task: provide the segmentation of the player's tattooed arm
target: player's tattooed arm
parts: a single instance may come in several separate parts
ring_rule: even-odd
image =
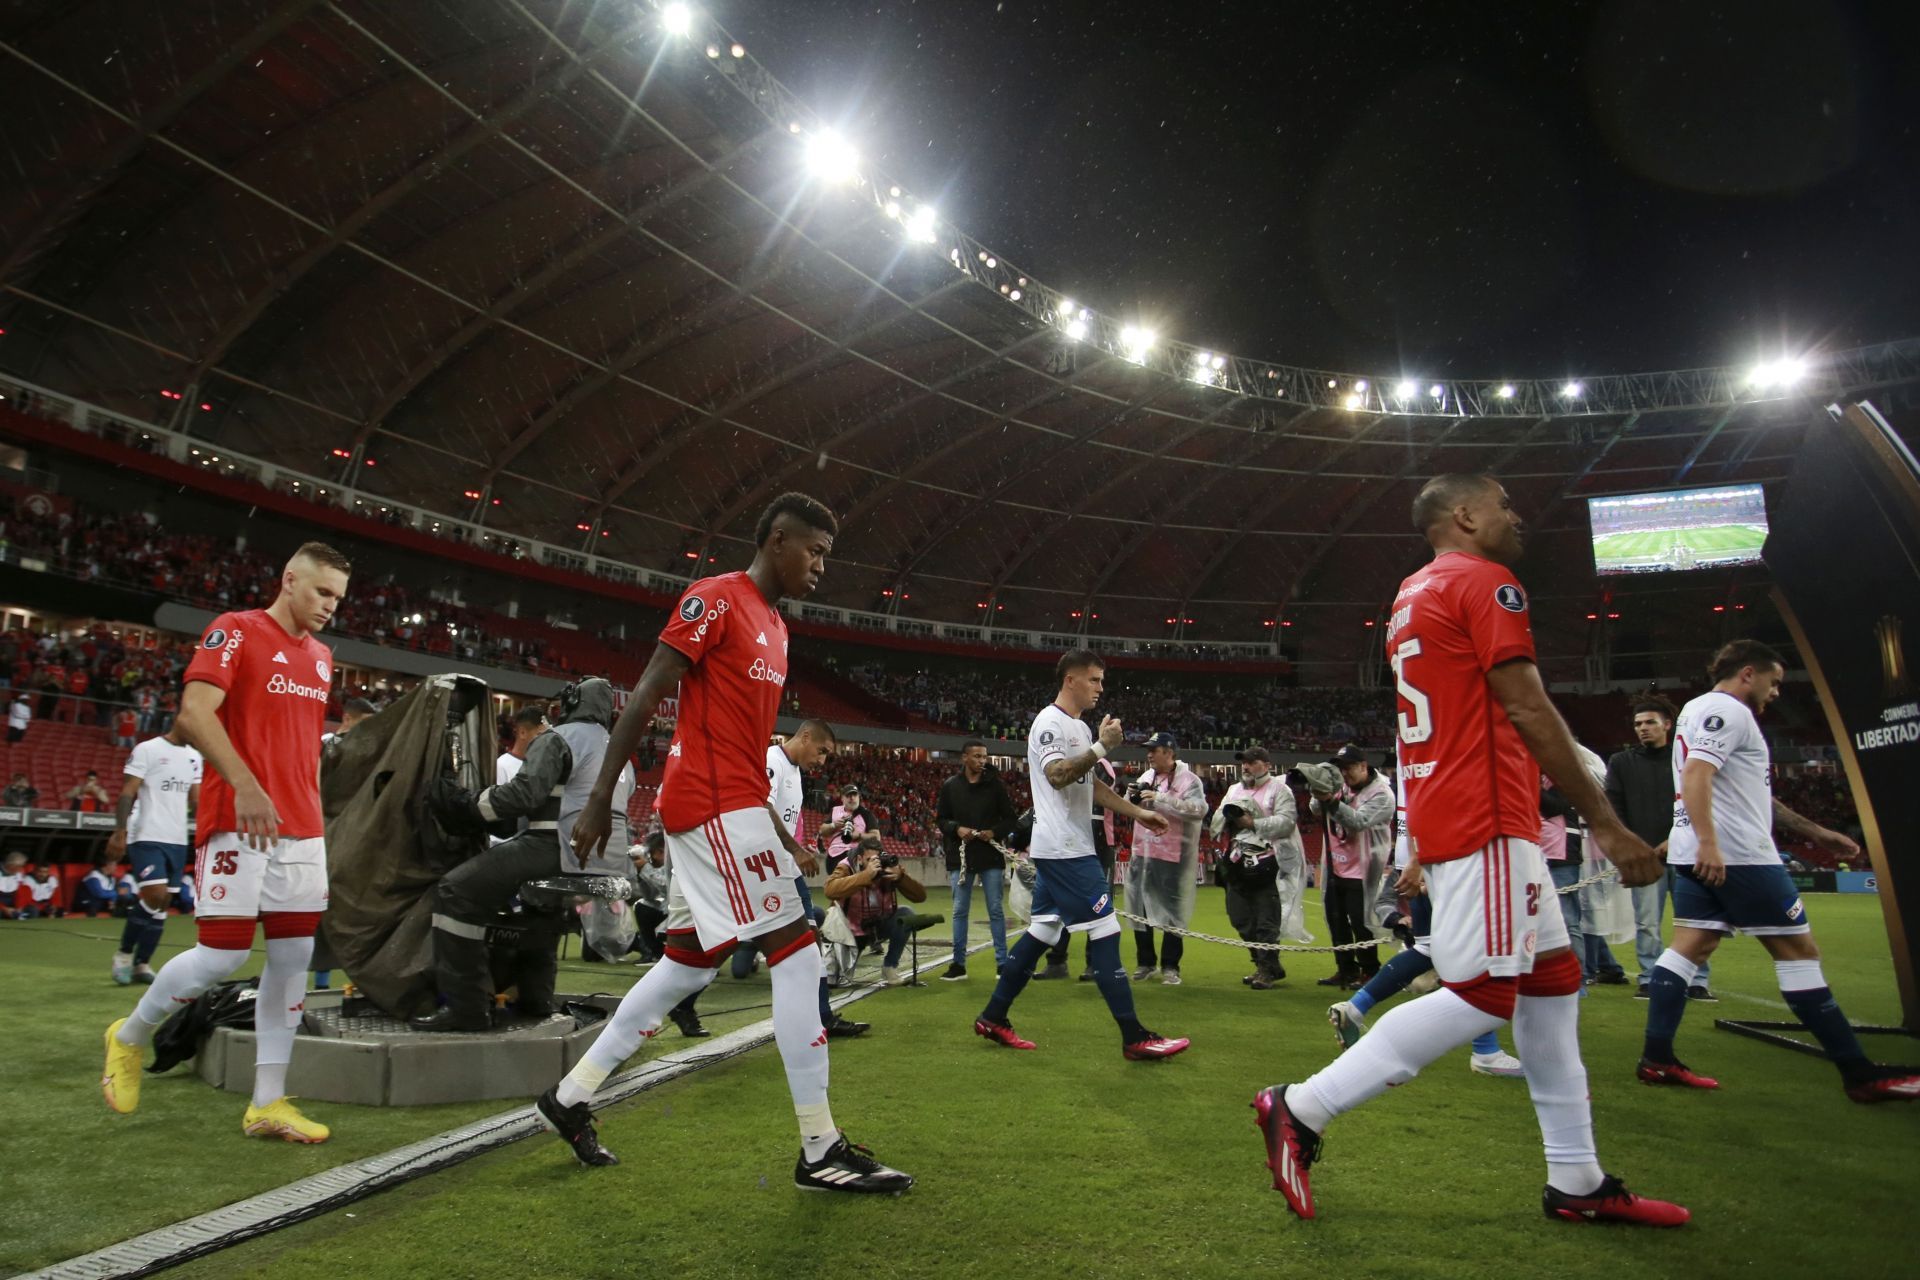
[[[1110,716],[1103,718],[1099,730],[1099,745],[1105,750],[1097,751],[1091,748],[1073,757],[1053,761],[1045,766],[1044,776],[1057,791],[1076,783],[1088,773],[1102,756],[1119,747],[1123,740],[1123,729],[1120,720]]]
[[[1535,760],[1586,820],[1595,839],[1619,870],[1621,881],[1629,887],[1652,883],[1662,874],[1663,866],[1648,844],[1626,827],[1609,802],[1600,784],[1589,773],[1576,748],[1572,734],[1548,697],[1535,663],[1518,658],[1497,665],[1485,674],[1490,690]]]
[[[131,812],[143,780],[141,776],[125,772],[116,807],[116,827],[107,844],[107,854],[116,857],[124,854],[127,838]]]
[[[1796,813],[1775,797],[1772,802],[1773,824],[1776,830],[1811,841],[1824,849],[1848,855],[1859,854],[1859,845],[1849,837],[1812,821]]]

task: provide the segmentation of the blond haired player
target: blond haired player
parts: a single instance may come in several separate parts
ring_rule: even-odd
[[[332,677],[331,650],[317,639],[344,598],[352,565],[340,552],[320,542],[300,546],[284,568],[279,591],[270,607],[220,614],[207,629],[185,673],[178,727],[207,765],[196,829],[197,945],[166,963],[131,1014],[108,1027],[102,1089],[108,1106],[124,1115],[137,1109],[144,1051],[159,1025],[175,1010],[233,974],[249,959],[257,921],[266,936],[267,957],[255,1000],[256,1058],[254,1093],[242,1123],[245,1134],[313,1144],[328,1139],[328,1128],[303,1116],[285,1096],[286,1075],[304,999],[315,931],[329,896],[318,783],[321,740]]]

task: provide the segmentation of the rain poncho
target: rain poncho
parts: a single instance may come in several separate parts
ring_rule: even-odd
[[[1132,784],[1143,791],[1142,805],[1166,817],[1170,827],[1165,835],[1158,835],[1136,823],[1125,878],[1127,912],[1146,919],[1148,927],[1185,929],[1190,922],[1197,883],[1199,838],[1208,811],[1203,783],[1188,766],[1177,761],[1171,773],[1163,777],[1148,768]]]

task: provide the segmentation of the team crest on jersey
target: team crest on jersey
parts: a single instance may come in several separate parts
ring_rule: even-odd
[[[222,629],[216,628],[207,633],[203,641],[203,648],[210,650],[219,649],[225,645],[228,637],[226,631]]]
[[[1514,613],[1526,612],[1527,604],[1525,595],[1517,585],[1510,583],[1504,583],[1497,588],[1494,595],[1495,601],[1502,609]]]
[[[1710,734],[1720,731],[1725,725],[1724,718],[1718,715],[1709,715],[1704,721],[1702,727],[1705,732]]]
[[[681,603],[679,607],[679,615],[682,620],[688,622],[696,621],[704,615],[706,611],[705,601],[697,595],[688,595]]]
[[[319,679],[324,682],[329,682],[331,676],[330,667],[327,661],[320,659],[316,659],[315,665],[317,674]]]
[[[782,901],[779,895],[775,894],[769,894],[763,900],[763,909],[770,913],[778,911]]]

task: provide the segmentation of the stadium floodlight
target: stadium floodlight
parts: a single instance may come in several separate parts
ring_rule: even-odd
[[[1210,364],[1213,370],[1220,371],[1224,369],[1226,362],[1226,357],[1217,354],[1212,357]]]
[[[889,200],[883,207],[887,217],[897,220],[901,217],[902,210],[897,201]]]
[[[692,10],[687,4],[675,2],[665,5],[661,11],[662,26],[671,34],[684,37],[690,33],[693,17]]]
[[[1429,389],[1429,393],[1430,397],[1436,400],[1440,400],[1444,398],[1445,394],[1445,388],[1440,384],[1432,384]]]
[[[1417,392],[1417,385],[1412,380],[1403,380],[1397,385],[1395,394],[1397,398],[1404,401],[1412,398]]]
[[[1511,383],[1500,385],[1496,393],[1497,397],[1501,399],[1512,399],[1515,394],[1515,388]]]
[[[1363,393],[1367,392],[1369,388],[1369,382],[1365,379],[1359,379],[1354,384],[1354,389],[1358,392]]]
[[[847,183],[857,178],[860,158],[856,149],[835,131],[826,129],[807,135],[804,146],[807,166],[814,175],[830,183]]]
[[[1075,341],[1081,341],[1086,337],[1088,330],[1087,322],[1081,318],[1074,318],[1065,325],[1065,331],[1068,337]]]
[[[1358,410],[1364,404],[1364,397],[1357,393],[1348,393],[1344,399],[1344,406],[1348,411]]]
[[[932,243],[936,238],[937,212],[933,207],[919,204],[905,220],[905,226],[910,240],[922,243]]]
[[[1583,384],[1575,381],[1564,385],[1561,391],[1563,398],[1572,399],[1577,398],[1583,393]]]
[[[1777,360],[1764,362],[1755,366],[1748,376],[1749,385],[1760,388],[1769,388],[1777,386],[1790,386],[1806,374],[1806,364],[1802,359],[1786,357]]]
[[[1056,312],[1063,322],[1073,318],[1077,310],[1077,305],[1070,300],[1063,300],[1056,306]]]
[[[1129,325],[1123,328],[1120,337],[1124,357],[1135,363],[1142,363],[1145,357],[1157,340],[1157,335],[1150,330]]]
[[[1211,352],[1202,351],[1195,354],[1194,363],[1197,369],[1204,370],[1212,366],[1213,357]]]

